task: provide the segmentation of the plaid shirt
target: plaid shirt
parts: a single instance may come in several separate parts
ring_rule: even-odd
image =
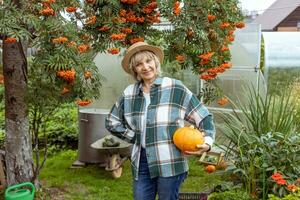
[[[211,115],[205,106],[196,98],[194,94],[181,83],[181,81],[165,77],[164,78],[158,77],[151,86],[150,93],[150,104],[147,109],[147,116],[145,116],[145,99],[143,95],[142,86],[141,82],[130,85],[125,89],[122,95],[112,108],[106,120],[106,128],[114,135],[129,142],[134,143],[131,158],[132,170],[134,178],[138,178],[139,161],[141,148],[141,134],[144,121],[146,121],[146,153],[151,178],[158,176],[168,177],[177,175],[188,171],[187,157],[174,145],[172,138],[175,131],[179,128],[178,119],[187,121],[200,129],[204,129],[206,135],[205,142],[212,145],[215,134],[215,130]]]

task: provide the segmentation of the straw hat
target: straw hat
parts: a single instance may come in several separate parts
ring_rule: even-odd
[[[137,42],[130,46],[126,51],[121,63],[123,68],[126,72],[130,74],[132,73],[129,67],[131,57],[136,53],[145,50],[153,52],[158,58],[161,64],[163,62],[164,54],[162,49],[156,46],[153,46],[148,44],[144,42]]]

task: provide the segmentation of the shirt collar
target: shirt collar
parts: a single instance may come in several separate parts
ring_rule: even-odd
[[[162,79],[164,78],[160,77],[157,77],[153,83],[154,85],[158,85],[157,86],[162,84]]]
[[[162,82],[163,78],[158,76],[155,80],[154,79],[153,85],[158,86],[162,84]],[[142,94],[143,94],[142,87],[142,82],[140,81],[137,82],[139,93]]]

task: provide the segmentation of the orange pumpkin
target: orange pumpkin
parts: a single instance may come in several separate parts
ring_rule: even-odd
[[[213,165],[209,165],[205,166],[205,171],[208,173],[212,173],[216,171],[216,167]]]
[[[178,148],[183,151],[196,151],[199,149],[195,146],[204,143],[204,133],[200,132],[199,130],[194,128],[194,126],[188,126],[190,127],[186,127],[178,128],[175,132],[173,136],[173,141],[174,143],[177,147]]]

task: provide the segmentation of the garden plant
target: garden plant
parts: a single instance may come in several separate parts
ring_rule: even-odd
[[[299,130],[296,129],[298,121],[296,117],[295,108],[295,99],[291,94],[291,88],[285,87],[281,95],[278,96],[274,94],[265,96],[260,95],[254,88],[248,88],[249,92],[246,104],[234,105],[233,113],[222,113],[224,122],[220,128],[224,139],[220,144],[220,148],[223,148],[231,159],[233,166],[229,172],[234,174],[233,179],[236,184],[241,183],[243,188],[255,199],[267,199],[269,193],[281,197],[298,190],[300,171],[300,149],[299,145],[300,141]],[[238,112],[237,108],[242,111]]]

